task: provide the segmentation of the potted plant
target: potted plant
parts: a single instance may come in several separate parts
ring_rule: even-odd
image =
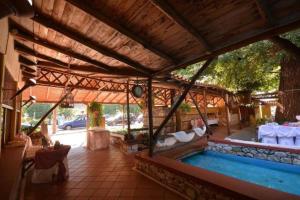
[[[102,104],[97,102],[91,102],[88,106],[89,125],[89,127],[97,127],[104,128],[105,126],[105,118],[103,117],[103,113]]]
[[[191,112],[191,106],[187,103],[183,102],[183,104],[182,102],[179,108],[182,113],[186,113]]]

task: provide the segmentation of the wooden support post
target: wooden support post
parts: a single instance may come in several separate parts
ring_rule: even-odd
[[[242,129],[242,121],[241,114],[240,105],[238,105],[238,116],[239,124],[239,128]]]
[[[176,93],[176,90],[175,89],[171,89],[170,91],[171,103],[171,108],[174,104],[174,101]],[[172,130],[175,131],[179,130],[178,123],[179,123],[179,119],[177,113],[175,115],[175,123],[174,121],[174,117],[173,120],[175,127],[173,128],[176,128]]]
[[[212,135],[212,131],[211,131],[207,122],[207,119],[203,116],[199,107],[196,101],[190,92],[189,93],[189,94],[194,104],[195,105],[199,115],[203,121],[206,127],[206,131],[211,135]]]
[[[225,94],[225,107],[226,117],[226,121],[227,133],[229,136],[231,131],[230,130],[230,122],[229,117],[230,113],[228,103],[228,98],[229,100],[228,94]]]
[[[186,85],[182,94],[180,97],[174,104],[166,117],[160,125],[156,130],[153,137],[154,139],[152,146],[154,147],[158,139],[158,137],[160,133],[163,128],[180,105],[184,100],[190,89],[191,89],[198,78],[202,73],[210,64],[212,62],[213,58],[210,59],[206,61],[206,62],[197,72],[192,78],[190,82]],[[153,149],[152,150],[153,152]]]
[[[127,99],[126,97],[127,103],[127,131],[129,136],[130,134],[130,122],[131,124],[130,119],[130,111],[129,96],[129,91],[130,93],[129,88],[129,79],[127,83],[126,95]]]
[[[152,104],[153,106],[152,97],[152,78],[150,78],[148,79],[147,90],[148,90],[147,94],[147,98],[148,114],[148,120],[149,138],[149,156],[152,157],[153,155],[153,147],[154,149],[153,142],[154,138],[153,137],[153,121]]]
[[[12,100],[13,102],[13,108],[10,118],[11,122],[10,127],[9,140],[12,141],[13,141],[17,132],[17,105],[18,97]],[[18,90],[18,84],[17,82],[13,82],[15,91],[16,93]]]
[[[67,96],[67,94],[66,94],[51,108],[50,109],[50,110],[42,116],[42,117],[36,124],[28,133],[27,135],[31,135],[42,122],[46,119],[49,114],[53,112],[53,110],[57,108],[64,100]],[[75,86],[81,85],[79,84],[85,79],[83,78],[77,82]],[[74,91],[75,87],[71,89],[71,92]]]
[[[204,105],[204,110],[205,118],[207,119],[208,118],[207,111],[207,100],[206,91],[206,87],[203,91],[203,95]]]
[[[57,108],[53,110],[52,121],[52,134],[55,134],[57,131]]]
[[[0,54],[0,113],[2,116],[2,111],[3,95],[3,88],[5,76],[5,55],[1,53]],[[4,137],[3,132],[2,134],[2,129],[0,129],[0,152],[1,154],[1,149],[2,137]]]
[[[123,130],[125,126],[125,106],[126,105],[122,104],[122,126]]]

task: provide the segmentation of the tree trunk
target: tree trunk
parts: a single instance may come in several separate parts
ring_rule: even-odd
[[[277,36],[270,39],[272,42],[289,53],[289,56],[285,56],[285,57],[281,62],[281,68],[279,88],[279,96],[275,119],[280,123],[286,121],[296,121],[296,115],[300,115],[300,56],[300,48],[287,39]]]
[[[277,122],[281,123],[285,121],[296,121],[295,115],[300,115],[300,59],[298,58],[287,58],[287,57],[282,60],[281,65],[281,69],[279,89],[279,94],[278,105],[276,111],[276,116],[275,118]]]

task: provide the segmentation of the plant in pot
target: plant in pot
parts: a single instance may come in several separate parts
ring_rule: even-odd
[[[179,108],[179,110],[183,113],[187,113],[191,112],[191,106],[187,103],[183,102],[183,104],[182,102]]]
[[[105,118],[103,117],[103,113],[102,104],[97,102],[91,102],[88,106],[89,125],[90,128],[98,127],[103,128],[105,128]]]

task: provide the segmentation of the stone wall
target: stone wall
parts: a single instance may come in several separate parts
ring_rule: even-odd
[[[217,186],[197,179],[197,180],[193,179],[173,170],[168,170],[161,166],[154,163],[149,162],[142,160],[136,159],[135,166],[136,170],[147,176],[151,178],[177,193],[180,194],[187,199],[196,200],[225,200],[244,199],[248,199],[246,197]]]
[[[240,156],[248,157],[266,160],[278,162],[291,164],[300,165],[300,153],[297,153],[293,151],[289,151],[286,149],[279,150],[279,148],[277,149],[273,149],[270,147],[266,147],[252,146],[254,145],[249,146],[234,144],[229,144],[223,143],[213,142],[209,141],[207,146],[206,149],[223,153],[232,154]]]

